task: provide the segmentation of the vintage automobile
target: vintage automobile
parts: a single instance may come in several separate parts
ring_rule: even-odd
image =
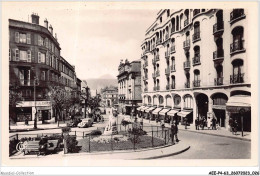
[[[79,128],[84,128],[91,127],[93,123],[93,119],[91,118],[84,118],[86,119],[82,119],[82,120],[78,125]]]
[[[74,118],[76,119],[72,119],[74,120],[66,125],[69,127],[77,127],[77,126],[82,120],[78,118]]]

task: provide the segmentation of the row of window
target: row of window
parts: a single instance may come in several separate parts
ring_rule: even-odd
[[[36,45],[40,46],[44,46],[49,49],[54,53],[57,55],[59,55],[59,51],[57,47],[55,47],[54,43],[53,43],[46,37],[42,37],[42,36],[38,34],[34,35],[37,36],[37,41]],[[15,41],[16,43],[33,44],[31,36],[31,33],[25,33],[19,32],[15,32]]]
[[[67,67],[63,64],[59,62],[58,58],[51,54],[50,55],[48,51],[46,53],[38,52],[38,60],[37,58],[38,63],[42,63],[50,66],[58,70],[63,72],[73,78],[74,76],[74,72],[72,71]],[[15,54],[13,59],[11,49],[9,49],[9,61],[16,61],[31,62],[32,58],[32,51],[30,50],[23,50],[15,49]]]

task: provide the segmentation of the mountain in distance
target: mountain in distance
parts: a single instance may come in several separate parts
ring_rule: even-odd
[[[116,77],[113,77],[113,76],[109,74],[106,74],[98,78],[94,78],[86,79],[87,85],[90,89],[91,93],[91,95],[95,95],[97,89],[97,93],[100,93],[101,88],[103,88],[113,86],[117,87],[118,86],[118,82]]]

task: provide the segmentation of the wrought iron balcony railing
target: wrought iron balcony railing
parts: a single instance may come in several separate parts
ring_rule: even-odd
[[[230,84],[243,83],[244,83],[244,73],[238,73],[240,74],[236,74],[230,75]]]
[[[224,30],[224,23],[225,22],[221,21],[216,23],[213,25],[213,34],[215,34],[216,33]]]
[[[194,80],[193,82],[193,86],[196,87],[200,87],[200,80]]]
[[[236,20],[237,19],[245,15],[244,13],[244,9],[233,9],[233,10],[230,14],[230,21]]]
[[[200,55],[196,56],[194,56],[193,59],[193,66],[196,65],[200,64],[201,63],[200,60]]]
[[[236,40],[238,41],[234,41],[234,43],[230,44],[230,52],[231,54],[237,51],[243,51],[244,49],[244,40]]]
[[[218,60],[216,59],[224,58],[224,50],[222,49],[218,49],[218,50],[213,52],[213,60]]]
[[[218,77],[220,78],[215,78],[214,80],[214,84],[215,86],[219,85],[223,85],[223,77]]]

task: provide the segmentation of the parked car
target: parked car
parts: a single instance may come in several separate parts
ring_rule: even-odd
[[[91,127],[93,123],[93,119],[91,118],[86,118],[81,120],[83,121],[79,123],[78,126],[80,128],[84,128]]]
[[[74,118],[76,119],[72,119],[74,120],[66,125],[69,127],[77,127],[78,125],[82,120],[78,118]]]

